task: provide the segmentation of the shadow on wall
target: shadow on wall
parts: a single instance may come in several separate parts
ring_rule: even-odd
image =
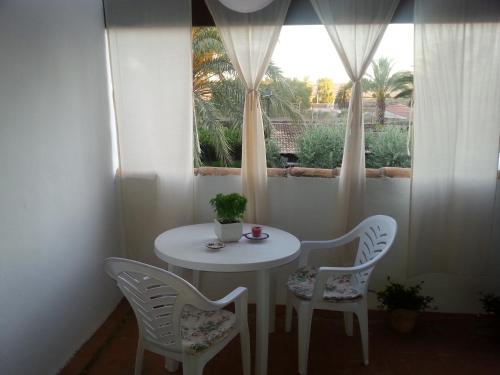
[[[165,266],[154,254],[153,245],[155,237],[162,231],[156,229],[158,226],[158,178],[156,174],[152,173],[138,173],[136,174],[128,174],[120,176],[122,221],[124,229],[125,253],[127,257],[136,260],[161,267]]]

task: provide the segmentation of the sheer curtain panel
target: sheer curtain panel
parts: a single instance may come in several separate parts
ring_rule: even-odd
[[[191,2],[186,0],[105,0],[105,8],[119,145],[121,177],[122,209],[126,246],[129,257],[150,263],[157,262],[153,253],[153,241],[156,236],[167,229],[193,222],[194,179],[193,172],[191,21]]]
[[[365,155],[364,128],[362,114],[362,87],[361,80],[368,67],[400,0],[311,0],[314,9],[327,30],[349,76],[353,84],[349,106],[344,149],[337,200],[338,207],[336,211],[337,225],[335,230],[337,236],[345,233],[360,221],[364,216],[365,176]]]
[[[244,219],[249,222],[260,223],[267,223],[267,170],[265,142],[261,108],[258,87],[265,74],[286,15],[290,0],[274,0],[264,8],[255,12],[247,13],[237,12],[226,7],[218,0],[206,0],[207,5],[221,34],[224,45],[233,65],[246,88],[242,140],[242,164],[241,168],[243,191],[248,200],[247,211]]]
[[[490,243],[497,176],[500,128],[500,16],[500,3],[482,0],[418,0],[415,4],[415,98],[414,145],[410,229],[409,273],[414,275],[432,272],[462,274],[473,274],[481,271],[486,261]]]

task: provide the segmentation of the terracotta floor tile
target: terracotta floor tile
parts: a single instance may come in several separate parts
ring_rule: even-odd
[[[422,315],[415,332],[410,335],[400,335],[390,330],[385,312],[370,311],[370,366],[362,365],[361,342],[357,326],[352,337],[345,336],[342,315],[338,313],[320,312],[314,314],[310,347],[309,375],[333,374],[360,375],[368,374],[377,375],[447,375],[500,375],[500,333],[492,331],[491,324],[487,319],[472,315],[431,313]],[[89,341],[84,345],[61,373],[65,375],[77,374],[100,375],[122,375],[133,374],[138,331],[134,315],[126,302],[122,302],[111,316]],[[284,333],[284,310],[278,306],[276,330],[269,338],[269,375],[297,375],[297,330],[295,317],[292,333]],[[222,352],[207,364],[203,375],[238,375],[242,373],[239,343],[237,338]],[[144,361],[143,375],[166,375],[163,357],[147,352]],[[249,320],[251,335],[251,348],[254,349],[255,309],[250,305]],[[181,368],[176,374],[182,374]]]

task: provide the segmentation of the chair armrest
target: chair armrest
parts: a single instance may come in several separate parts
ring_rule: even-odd
[[[308,258],[311,252],[315,250],[336,248],[349,243],[353,241],[356,237],[353,231],[352,231],[338,238],[330,240],[320,241],[301,241],[301,254],[299,258],[299,267],[305,267],[308,263]]]
[[[234,290],[224,297],[220,299],[215,301],[211,301],[213,305],[219,307],[217,308],[222,308],[230,304],[231,303],[241,301],[241,300],[246,298],[248,293],[248,292],[247,288],[243,287],[239,287]]]
[[[195,289],[194,289],[197,297],[187,303],[201,310],[208,311],[214,311],[219,310],[230,304],[234,302],[238,309],[238,305],[246,305],[248,292],[246,288],[242,287],[239,287],[234,290],[224,297],[218,300],[214,301],[208,299],[200,293]]]

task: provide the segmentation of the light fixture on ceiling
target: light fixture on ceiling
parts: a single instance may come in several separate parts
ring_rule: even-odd
[[[235,11],[242,13],[250,13],[255,12],[264,8],[274,0],[218,0],[227,7]]]

